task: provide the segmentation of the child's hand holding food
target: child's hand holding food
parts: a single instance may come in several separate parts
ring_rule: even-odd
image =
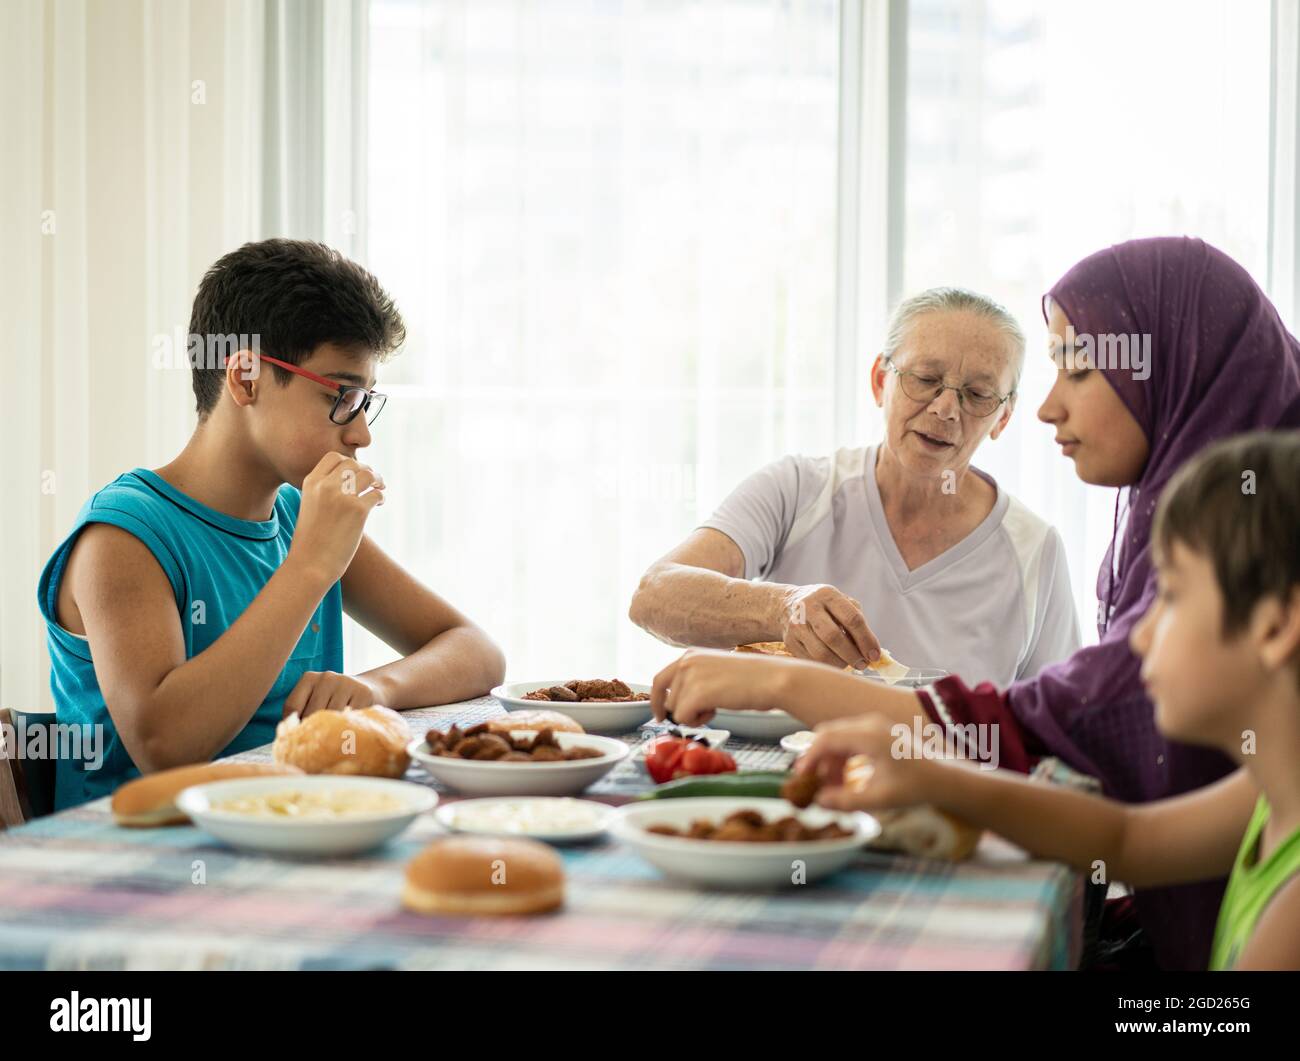
[[[936,782],[944,764],[923,757],[923,750],[914,747],[910,731],[878,715],[827,722],[818,727],[815,740],[797,762],[795,769],[801,775],[819,777],[822,781],[815,798],[817,803],[830,809],[867,811],[906,807],[934,802]]]

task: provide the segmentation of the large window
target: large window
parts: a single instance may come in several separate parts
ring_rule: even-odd
[[[829,0],[712,0],[629,3],[565,0],[372,0],[369,33],[367,263],[396,296],[411,328],[407,349],[382,375],[391,398],[368,456],[390,481],[390,501],[371,523],[379,541],[488,628],[506,648],[513,679],[612,674],[643,681],[674,654],[625,619],[640,571],[687,533],[747,473],[786,451],[818,452],[875,438],[879,420],[863,383],[881,335],[862,335],[860,350],[836,350],[841,9]],[[1022,0],[914,0],[893,61],[905,65],[905,180],[889,206],[901,219],[904,293],[943,282],[983,289],[1011,306],[1030,334],[1030,358],[1012,431],[980,451],[976,462],[1065,533],[1085,631],[1093,625],[1096,563],[1109,535],[1111,495],[1082,488],[1033,415],[1048,386],[1038,296],[1074,260],[1113,241],[1154,233],[1195,233],[1220,245],[1263,279],[1267,238],[1269,6],[1218,0],[1070,5]],[[834,437],[836,359],[857,364],[856,438]],[[354,630],[348,666],[366,667],[390,654]]]
[[[827,417],[833,364],[837,63],[837,7],[826,0],[780,4],[722,1],[633,4],[562,2],[375,0],[371,10],[368,263],[395,294],[412,330],[407,350],[383,375],[390,399],[369,456],[391,482],[390,502],[373,522],[377,539],[489,628],[507,649],[511,676],[597,674],[644,678],[673,654],[625,619],[640,572],[694,525],[699,515],[754,465],[789,448],[828,449],[833,442]]]
[[[909,5],[904,287],[909,292],[937,283],[957,283],[992,293],[1017,314],[1029,336],[1029,354],[1018,407],[1008,432],[979,451],[975,462],[1061,530],[1067,544],[1084,634],[1095,637],[1096,573],[1113,529],[1115,491],[1083,487],[1051,442],[1052,431],[1034,418],[1055,370],[1046,356],[1040,297],[1075,261],[1112,243],[1141,236],[1194,234],[1224,249],[1266,284],[1268,227],[1270,5],[1216,0],[1094,0],[1086,4],[999,0],[915,0]]]

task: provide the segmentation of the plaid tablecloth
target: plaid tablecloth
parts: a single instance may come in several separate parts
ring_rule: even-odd
[[[1061,864],[1029,861],[1003,842],[986,837],[974,859],[957,865],[868,852],[838,874],[808,886],[770,891],[710,891],[669,880],[615,841],[560,849],[568,878],[565,910],[533,918],[427,917],[405,912],[399,904],[403,865],[441,829],[428,814],[394,842],[364,857],[296,862],[237,852],[196,828],[126,829],[115,827],[105,799],[0,834],[0,968],[121,969],[999,969],[1074,968],[1080,952],[1082,878]],[[501,713],[494,701],[486,699],[404,713],[413,730],[472,723]],[[648,786],[634,754],[585,796],[621,804]],[[791,757],[776,746],[733,740],[727,746],[743,769],[784,768]],[[239,759],[269,759],[269,747],[240,755]],[[414,764],[407,780],[433,784]],[[646,738],[644,731],[624,736],[633,745]]]

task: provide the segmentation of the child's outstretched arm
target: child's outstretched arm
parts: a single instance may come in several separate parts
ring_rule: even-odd
[[[823,664],[806,660],[692,648],[660,671],[653,681],[651,707],[656,719],[661,721],[670,716],[679,724],[692,726],[705,724],[717,710],[784,710],[812,727],[831,719],[859,718],[870,713],[911,726],[914,720],[928,721],[919,697],[910,690],[890,687]]]
[[[482,695],[504,680],[505,660],[501,651],[486,633],[393,560],[371,538],[364,536],[342,582],[345,607],[350,615],[404,657],[357,676],[377,687],[378,702],[395,709],[444,704]],[[286,701],[286,712],[303,705],[309,711],[324,704],[296,704],[294,693]]]
[[[828,780],[817,801],[833,809],[869,810],[930,804],[1012,841],[1036,856],[1061,861],[1090,873],[1101,867],[1107,880],[1139,886],[1167,885],[1221,877],[1230,871],[1259,793],[1248,773],[1242,769],[1212,786],[1172,799],[1134,806],[1064,788],[1036,783],[1010,771],[986,770],[966,761],[922,758],[913,748],[907,727],[896,728],[880,717],[832,722],[818,729],[818,738],[799,761],[798,770],[817,770]],[[858,785],[844,779],[844,765],[855,755],[864,756],[871,769]]]

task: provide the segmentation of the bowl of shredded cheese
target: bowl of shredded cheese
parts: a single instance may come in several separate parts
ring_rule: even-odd
[[[375,848],[403,832],[417,816],[435,808],[438,793],[422,785],[380,778],[319,775],[298,777],[278,776],[236,779],[191,787],[178,794],[177,805],[199,827],[234,847],[271,854],[330,856],[354,854]]]

